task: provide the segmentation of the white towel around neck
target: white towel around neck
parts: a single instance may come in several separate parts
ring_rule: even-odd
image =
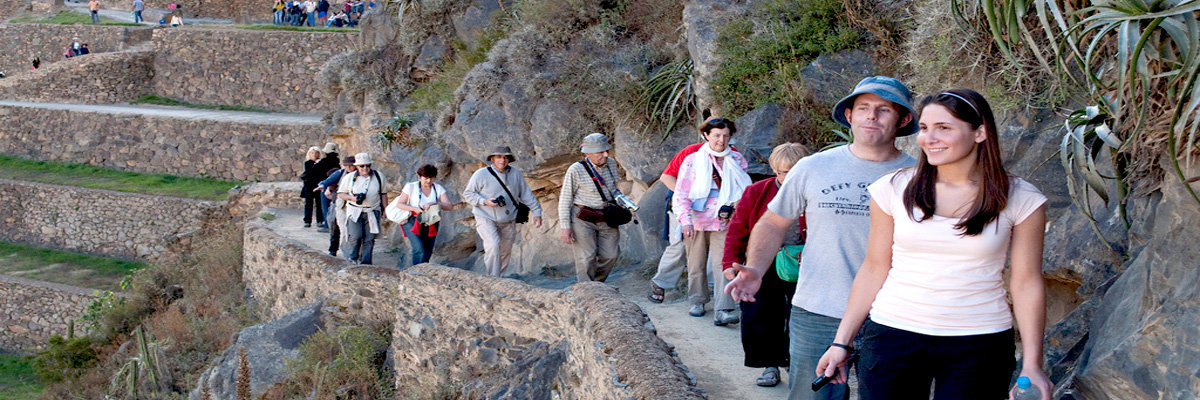
[[[717,205],[720,206],[732,204],[740,200],[745,188],[751,184],[750,178],[737,162],[728,156],[732,153],[731,148],[727,146],[723,152],[716,152],[710,148],[710,144],[705,143],[699,150],[699,158],[693,161],[693,173],[694,178],[689,193],[689,198],[696,200],[708,197],[713,183],[712,174],[715,157],[725,157],[721,168],[717,173],[723,179],[717,199]]]

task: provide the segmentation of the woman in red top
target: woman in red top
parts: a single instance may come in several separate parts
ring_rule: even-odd
[[[770,387],[777,385],[780,381],[779,367],[789,366],[789,338],[787,330],[792,298],[796,283],[780,280],[773,264],[763,278],[756,302],[741,302],[742,318],[741,332],[746,367],[766,369],[756,381],[756,385]],[[806,147],[797,143],[786,143],[776,147],[769,158],[769,164],[777,176],[761,180],[747,187],[729,224],[722,264],[723,272],[728,280],[734,279],[733,263],[744,264],[750,234],[755,224],[767,209],[767,205],[775,196],[788,171],[801,158],[811,153]],[[804,220],[802,215],[796,226],[789,230],[783,244],[803,244],[805,239]]]

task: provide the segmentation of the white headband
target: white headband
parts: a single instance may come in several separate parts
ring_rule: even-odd
[[[978,116],[983,117],[978,109],[971,101],[964,97],[954,93],[950,92],[942,92],[941,94],[952,96],[965,102],[975,111]]]

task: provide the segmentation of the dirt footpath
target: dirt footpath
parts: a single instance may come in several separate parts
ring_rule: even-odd
[[[696,377],[699,386],[707,391],[711,399],[783,399],[787,398],[786,370],[780,370],[784,381],[772,388],[755,386],[754,382],[764,369],[745,367],[740,335],[740,324],[721,327],[713,325],[712,310],[702,317],[692,317],[687,314],[689,306],[685,296],[669,292],[666,301],[661,304],[652,303],[646,297],[649,281],[628,273],[617,274],[615,280],[610,280],[624,296],[637,304],[649,315],[658,332],[658,336],[675,347],[682,360]]]

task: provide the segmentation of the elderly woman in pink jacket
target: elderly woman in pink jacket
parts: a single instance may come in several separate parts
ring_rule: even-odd
[[[714,285],[718,293],[714,309],[714,325],[721,326],[740,322],[733,312],[735,305],[733,298],[722,291],[727,282],[720,268],[726,231],[734,207],[751,181],[745,169],[748,165],[744,157],[729,146],[730,139],[737,131],[733,121],[717,117],[705,122],[700,129],[706,140],[706,144],[685,159],[681,166],[672,203],[672,208],[680,223],[687,249],[688,265],[688,288],[689,300],[692,304],[688,314],[697,317],[705,315],[705,305],[710,299],[705,268],[712,259]]]

